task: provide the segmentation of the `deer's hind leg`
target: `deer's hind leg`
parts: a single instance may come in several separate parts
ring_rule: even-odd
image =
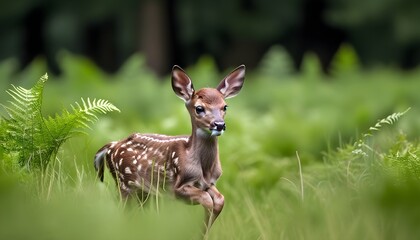
[[[141,207],[145,206],[144,205],[153,193],[152,192],[151,188],[150,183],[149,181],[145,181],[138,173],[131,175],[126,182],[127,188],[128,189],[121,189],[120,187],[120,191],[123,191],[127,198],[135,199],[140,206]]]

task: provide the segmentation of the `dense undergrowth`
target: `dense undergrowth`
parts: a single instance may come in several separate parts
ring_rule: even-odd
[[[304,59],[303,73],[295,74],[290,69],[290,61],[281,49],[273,48],[256,71],[248,72],[243,90],[239,96],[228,101],[227,132],[220,139],[221,160],[224,172],[218,184],[226,199],[225,209],[211,231],[210,239],[415,239],[419,237],[420,205],[418,201],[420,193],[420,145],[417,140],[420,129],[418,102],[420,104],[420,71],[402,72],[397,69],[378,68],[367,71],[359,69],[356,56],[346,45],[335,59],[331,76],[321,75],[316,59],[309,55]],[[167,197],[141,208],[135,206],[125,207],[120,203],[111,176],[107,173],[104,184],[97,181],[93,167],[93,156],[98,148],[108,141],[122,138],[133,132],[155,132],[167,134],[184,134],[190,131],[189,117],[182,103],[173,93],[168,78],[160,79],[147,70],[141,56],[132,56],[117,74],[111,76],[102,72],[87,60],[64,52],[60,57],[62,76],[53,76],[45,87],[42,113],[49,116],[81,98],[106,98],[122,111],[103,116],[82,135],[71,138],[60,149],[45,170],[40,172],[29,172],[16,165],[5,164],[4,157],[0,165],[0,239],[199,239],[203,210],[198,206],[191,207]],[[13,74],[13,61],[0,63],[0,78],[5,90],[10,88],[10,83],[30,88],[45,71],[44,61],[38,60],[22,73]],[[224,74],[217,71],[211,59],[205,58],[187,71],[197,87],[214,86]],[[377,128],[377,123],[394,113],[399,116]],[[10,97],[4,91],[0,96],[0,103],[6,104]],[[378,131],[369,128],[376,127]]]

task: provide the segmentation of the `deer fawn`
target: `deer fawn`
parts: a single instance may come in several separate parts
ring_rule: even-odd
[[[99,177],[103,182],[104,166],[104,160],[116,182],[123,199],[134,195],[144,200],[150,193],[155,194],[161,189],[168,190],[177,197],[193,204],[201,204],[206,210],[206,232],[224,208],[224,197],[218,190],[215,185],[222,172],[219,156],[217,139],[226,129],[224,118],[227,107],[225,99],[236,96],[242,88],[245,76],[245,66],[241,65],[222,80],[217,88],[205,88],[195,91],[188,75],[179,66],[174,66],[172,72],[172,87],[176,95],[184,101],[191,118],[192,130],[191,136],[169,136],[153,134],[142,134],[136,133],[123,140],[109,143],[101,148],[97,153],[94,160],[94,165]]]

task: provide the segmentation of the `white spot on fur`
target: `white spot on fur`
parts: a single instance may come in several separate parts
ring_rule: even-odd
[[[130,180],[127,182],[129,186],[139,187],[140,185],[140,184],[137,180],[133,181]]]
[[[137,166],[137,170],[140,171],[141,171],[142,167],[142,165],[140,164]]]
[[[125,173],[128,174],[132,174],[131,169],[128,167],[125,168]]]
[[[179,158],[177,157],[173,159],[173,163],[177,166],[178,166],[178,162]]]
[[[129,190],[125,184],[123,183],[125,182],[121,182],[120,186],[122,190]]]
[[[160,149],[156,149],[153,154],[156,155],[161,154],[159,150]]]
[[[111,155],[114,157],[116,157],[118,153],[118,150],[120,149],[116,149],[116,151]]]
[[[118,167],[116,163],[114,161],[114,157],[112,154],[111,157],[110,161],[115,165],[117,166],[115,167]]]
[[[123,158],[120,158],[119,162],[119,166],[123,165],[122,164]]]
[[[133,164],[137,164],[137,160],[133,160]]]
[[[113,148],[117,143],[117,141],[114,141],[110,143],[111,145],[110,144],[109,148]]]

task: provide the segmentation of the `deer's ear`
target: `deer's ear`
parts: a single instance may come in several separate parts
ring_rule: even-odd
[[[241,65],[234,70],[221,81],[217,88],[224,96],[225,98],[229,98],[233,97],[237,95],[241,89],[243,85],[245,77],[245,65]]]
[[[190,100],[194,92],[193,84],[192,83],[190,79],[183,69],[176,65],[175,65],[172,70],[172,87],[175,93],[178,97],[182,99],[186,102]]]

